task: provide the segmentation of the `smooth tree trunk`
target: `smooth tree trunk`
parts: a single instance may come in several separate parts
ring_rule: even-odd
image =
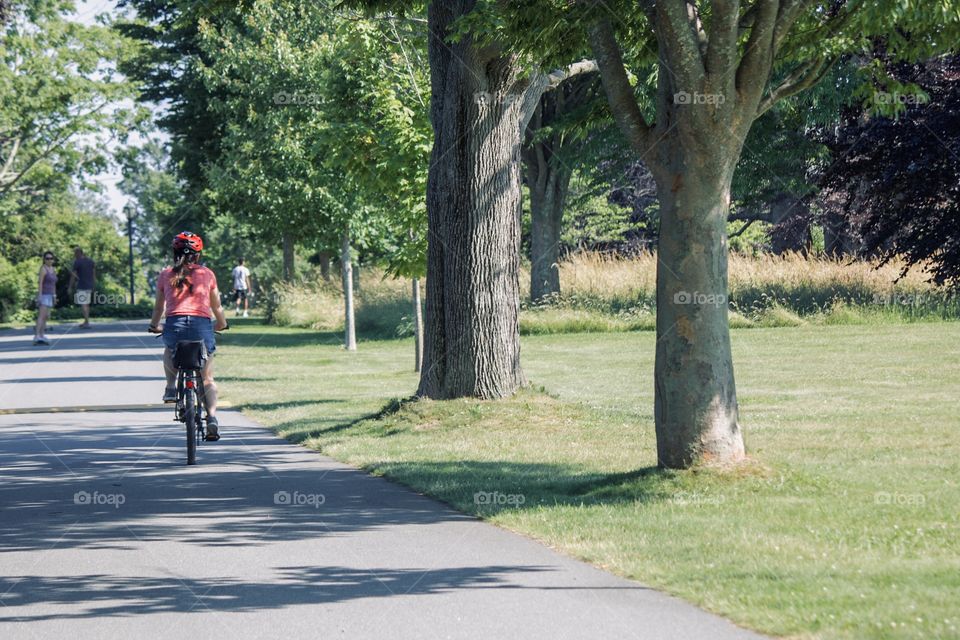
[[[283,277],[285,281],[292,282],[295,276],[295,238],[291,232],[285,232],[282,237],[283,269]]]
[[[420,284],[420,279],[415,276],[412,280],[412,297],[415,346],[415,372],[420,372],[422,368],[423,348],[423,321],[421,297]]]
[[[355,319],[352,257],[350,232],[346,229],[341,236],[341,273],[345,312],[344,343],[345,350],[356,351]]]
[[[694,4],[659,2],[646,5],[647,17],[657,35],[659,65],[655,121],[649,123],[636,101],[635,92],[625,68],[613,23],[601,15],[589,26],[590,38],[613,115],[624,135],[654,176],[660,207],[657,283],[657,334],[654,385],[658,464],[666,468],[687,468],[700,463],[736,464],[746,456],[739,420],[730,338],[727,293],[728,240],[726,227],[730,206],[730,184],[747,134],[754,119],[778,99],[808,81],[806,73],[820,73],[821,67],[815,64],[771,91],[765,89],[781,34],[796,20],[803,3],[793,3],[779,11],[777,2],[756,2],[748,37],[741,53],[742,32],[737,3],[719,2],[709,5],[715,11],[705,32]]]
[[[740,460],[744,454],[744,445],[738,422],[738,410],[728,322],[727,271],[728,242],[726,228],[731,172],[704,167],[700,160],[688,161],[681,150],[677,149],[674,171],[658,181],[661,220],[658,250],[655,382],[655,421],[659,464],[671,468],[684,468],[698,462]]]
[[[819,27],[821,34],[842,29],[851,14],[838,10],[832,17],[807,0],[758,0],[748,4],[732,0],[712,0],[708,3],[668,1],[638,3],[650,29],[642,32],[619,29],[608,13],[599,10],[589,19],[588,34],[613,116],[623,135],[656,179],[661,216],[657,278],[657,335],[655,377],[655,416],[660,466],[685,468],[701,462],[736,463],[744,458],[743,436],[739,427],[726,303],[728,242],[726,224],[730,206],[730,183],[751,124],[780,100],[810,88],[823,78],[838,58],[815,47],[787,73],[770,83],[774,61],[803,17],[819,11],[824,21]],[[639,106],[618,38],[644,38],[630,43],[632,49],[652,33],[656,37],[658,68],[654,120]]]

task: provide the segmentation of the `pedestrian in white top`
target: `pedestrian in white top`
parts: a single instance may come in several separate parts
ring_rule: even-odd
[[[243,317],[248,317],[248,294],[250,290],[250,271],[244,264],[244,257],[238,258],[238,265],[232,270],[233,280],[234,299],[236,306],[236,315],[240,317],[241,300],[243,304]]]

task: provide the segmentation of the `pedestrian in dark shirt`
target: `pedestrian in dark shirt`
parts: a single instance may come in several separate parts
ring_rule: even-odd
[[[80,246],[74,249],[75,258],[71,272],[70,287],[75,289],[74,299],[76,304],[81,305],[84,321],[78,328],[90,329],[89,318],[95,280],[95,264],[93,260],[85,255]]]

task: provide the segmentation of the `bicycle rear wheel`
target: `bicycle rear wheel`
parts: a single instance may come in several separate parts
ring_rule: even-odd
[[[196,395],[193,389],[187,389],[186,396],[185,422],[187,434],[187,465],[196,465],[196,448],[197,444],[196,437],[196,428],[197,412]]]

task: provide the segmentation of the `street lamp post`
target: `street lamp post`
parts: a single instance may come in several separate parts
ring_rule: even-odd
[[[135,208],[131,203],[129,203],[123,208],[127,218],[127,230],[129,242],[129,282],[130,304],[134,305],[134,266],[133,243],[133,227],[132,225]]]

